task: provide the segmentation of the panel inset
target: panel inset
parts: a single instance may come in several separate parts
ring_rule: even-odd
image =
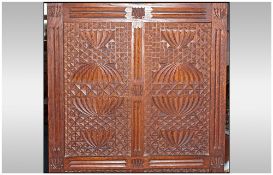
[[[144,93],[146,97],[144,104],[145,128],[144,135],[145,155],[156,156],[170,156],[174,155],[178,156],[189,155],[209,155],[209,131],[210,87],[210,69],[211,29],[211,25],[207,23],[170,23],[158,22],[156,23],[145,23],[144,46],[144,51],[145,59],[144,63],[145,67],[144,72],[145,72]]]

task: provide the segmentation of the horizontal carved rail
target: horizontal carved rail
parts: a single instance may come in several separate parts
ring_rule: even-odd
[[[155,167],[167,166],[172,167],[176,167],[193,166],[203,166],[204,164],[204,160],[202,159],[189,159],[187,160],[151,160],[149,161],[149,165]]]
[[[107,168],[122,167],[126,167],[126,161],[124,160],[74,160],[69,162],[68,167],[73,168],[105,168],[103,167]]]

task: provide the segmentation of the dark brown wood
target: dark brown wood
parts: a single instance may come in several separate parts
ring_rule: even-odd
[[[48,3],[48,26],[47,31],[48,61],[49,159],[49,172],[224,172],[225,144],[226,86],[227,32],[227,3]]]

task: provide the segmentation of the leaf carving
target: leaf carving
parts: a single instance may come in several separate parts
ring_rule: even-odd
[[[74,74],[72,80],[73,81],[82,83],[99,82],[122,82],[122,80],[121,76],[117,70],[112,66],[108,64],[102,65],[97,63],[93,63],[91,64],[86,64],[80,67],[79,68]]]
[[[80,35],[82,39],[86,41],[93,47],[97,49],[101,49],[101,48],[105,47],[106,44],[112,39],[114,32],[115,31],[109,30],[93,30],[91,31],[81,32]]]
[[[110,130],[107,130],[103,128],[99,129],[92,129],[86,130],[82,132],[82,135],[85,141],[91,146],[95,148],[101,148],[105,146],[106,146],[107,143],[112,137],[113,136]]]
[[[165,30],[162,30],[161,33],[164,40],[168,42],[169,45],[173,48],[180,48],[187,47],[190,42],[194,39],[195,31],[189,30],[174,30],[169,29]]]
[[[154,83],[184,83],[188,84],[195,83],[200,83],[203,79],[201,72],[200,72],[193,66],[189,64],[174,63],[165,66],[157,71],[154,77]]]
[[[176,115],[174,116],[181,115],[187,115],[194,111],[201,103],[202,102],[200,97],[198,95],[194,94],[192,95],[186,95],[177,97],[175,96],[156,96],[152,97],[153,102],[158,109],[162,112],[168,115]]]
[[[118,108],[123,102],[123,98],[121,97],[117,97],[109,96],[111,97],[105,96],[101,96],[99,97],[95,97],[83,98],[77,97],[73,99],[73,104],[76,108],[79,111],[83,114],[88,116],[92,115],[97,115],[101,116],[108,115],[114,112],[114,110]]]
[[[174,130],[161,130],[161,135],[170,145],[175,146],[183,146],[189,142],[193,137],[195,133],[196,132],[189,130],[178,130],[180,131]]]

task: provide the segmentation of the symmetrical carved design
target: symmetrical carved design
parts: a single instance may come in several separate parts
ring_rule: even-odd
[[[82,132],[82,135],[85,141],[91,146],[97,149],[105,147],[108,141],[113,137],[113,133],[111,131],[103,129],[90,129]]]
[[[129,96],[131,93],[129,88],[131,84],[131,77],[132,67],[127,65],[132,65],[132,49],[131,45],[132,35],[132,28],[131,23],[127,22],[64,22],[64,78],[64,84],[65,134],[65,157],[94,157],[129,156],[131,153],[131,127],[131,115],[130,110],[132,105]],[[111,132],[111,139],[108,139],[107,144],[103,147],[104,140],[91,142],[92,138],[96,141],[94,131],[84,135],[88,138],[90,143],[97,144],[92,146],[84,139],[83,131],[88,130],[98,130],[100,128],[105,128]],[[102,48],[104,44],[108,39],[112,30],[116,34],[112,34],[111,39],[106,45],[107,49]],[[98,137],[110,138],[106,131],[100,135],[97,131]],[[92,31],[96,37],[95,46],[92,40]],[[80,9],[75,7],[73,14],[76,15],[76,11]],[[99,149],[94,146],[102,146],[104,149]],[[84,10],[91,15],[91,13],[87,12],[88,8],[84,7]],[[90,33],[85,35],[85,40],[83,34],[85,32]],[[91,8],[90,11],[100,9]],[[102,47],[99,49],[94,47]],[[105,10],[111,10],[110,8]],[[91,47],[86,46],[91,45]]]
[[[186,95],[182,96],[178,96],[180,97],[173,96],[175,97],[163,96],[156,96],[152,97],[154,103],[159,110],[168,115],[187,115],[189,114],[196,109],[197,106],[201,104],[201,98],[197,95]]]
[[[73,103],[77,110],[78,110],[83,114],[88,116],[93,115],[98,115],[102,116],[112,114],[114,110],[116,110],[122,103],[124,98],[120,97],[101,96],[98,97],[82,98],[80,98],[76,97],[73,101]]]
[[[174,130],[162,130],[161,133],[162,137],[172,146],[174,146],[178,147],[186,145],[187,143],[191,141],[191,140],[194,136],[195,132],[190,130],[178,130],[180,131]]]
[[[160,156],[206,155],[208,155],[210,150],[209,137],[210,101],[210,85],[211,81],[210,77],[211,73],[210,69],[211,57],[211,25],[207,23],[168,23],[161,22],[159,23],[145,23],[144,46],[145,61],[144,64],[145,82],[144,93],[146,98],[144,103],[145,109],[150,109],[144,111],[145,123],[144,137],[145,155]],[[171,31],[169,30],[193,32],[187,37],[192,39],[180,39],[188,48],[182,48],[182,43],[178,49],[168,49],[169,43],[161,41],[166,39],[161,31]],[[173,144],[180,144],[179,140],[184,146],[169,146]],[[186,134],[186,131],[194,131],[193,137],[190,133]],[[161,134],[162,129],[164,132],[165,139]],[[172,45],[179,45],[177,42]],[[181,138],[185,133],[185,138]],[[173,141],[166,141],[168,139]],[[186,43],[191,42],[191,44]]]
[[[95,63],[91,64],[86,64],[82,66],[77,70],[73,76],[72,80],[76,82],[84,83],[97,82],[122,82],[122,80],[121,76],[117,70],[112,66],[108,64],[103,65]]]
[[[140,168],[144,166],[144,160],[142,159],[132,159],[132,161],[131,161],[133,166],[136,168]]]
[[[113,38],[114,32],[113,30],[91,30],[93,31],[89,31],[81,32],[80,35],[81,36],[83,40],[87,41],[91,46],[97,49],[100,49],[106,46],[107,43]]]
[[[212,72],[211,70],[211,89],[212,95],[211,106],[213,106],[211,109],[211,124],[210,122],[211,130],[211,148],[210,152],[211,158],[210,166],[211,172],[224,172],[224,162],[225,142],[225,127],[226,113],[226,78],[227,48],[227,39],[228,35],[227,32],[227,13],[228,11],[226,3],[214,3],[212,7],[213,11],[212,24],[212,47],[213,45],[211,56],[212,60],[211,65]]]
[[[132,8],[132,16],[136,19],[141,19],[145,16],[145,12],[144,8]]]
[[[177,63],[173,63],[166,66],[157,71],[154,77],[154,83],[183,83],[188,84],[195,83],[199,83],[203,80],[202,75],[196,68],[190,65],[186,64]]]
[[[132,94],[135,96],[141,96],[143,93],[143,86],[141,85],[133,85],[132,88]]]
[[[195,35],[195,31],[189,30],[172,30],[168,29],[166,30],[162,30],[161,33],[163,37],[164,40],[168,42],[169,45],[173,48],[180,48],[187,47],[189,43],[193,41]]]
[[[224,163],[223,158],[220,156],[216,157],[212,157],[211,159],[210,166],[215,169],[217,169],[223,167]]]
[[[214,8],[213,11],[214,15],[219,19],[223,19],[226,15],[226,9],[224,8]]]

